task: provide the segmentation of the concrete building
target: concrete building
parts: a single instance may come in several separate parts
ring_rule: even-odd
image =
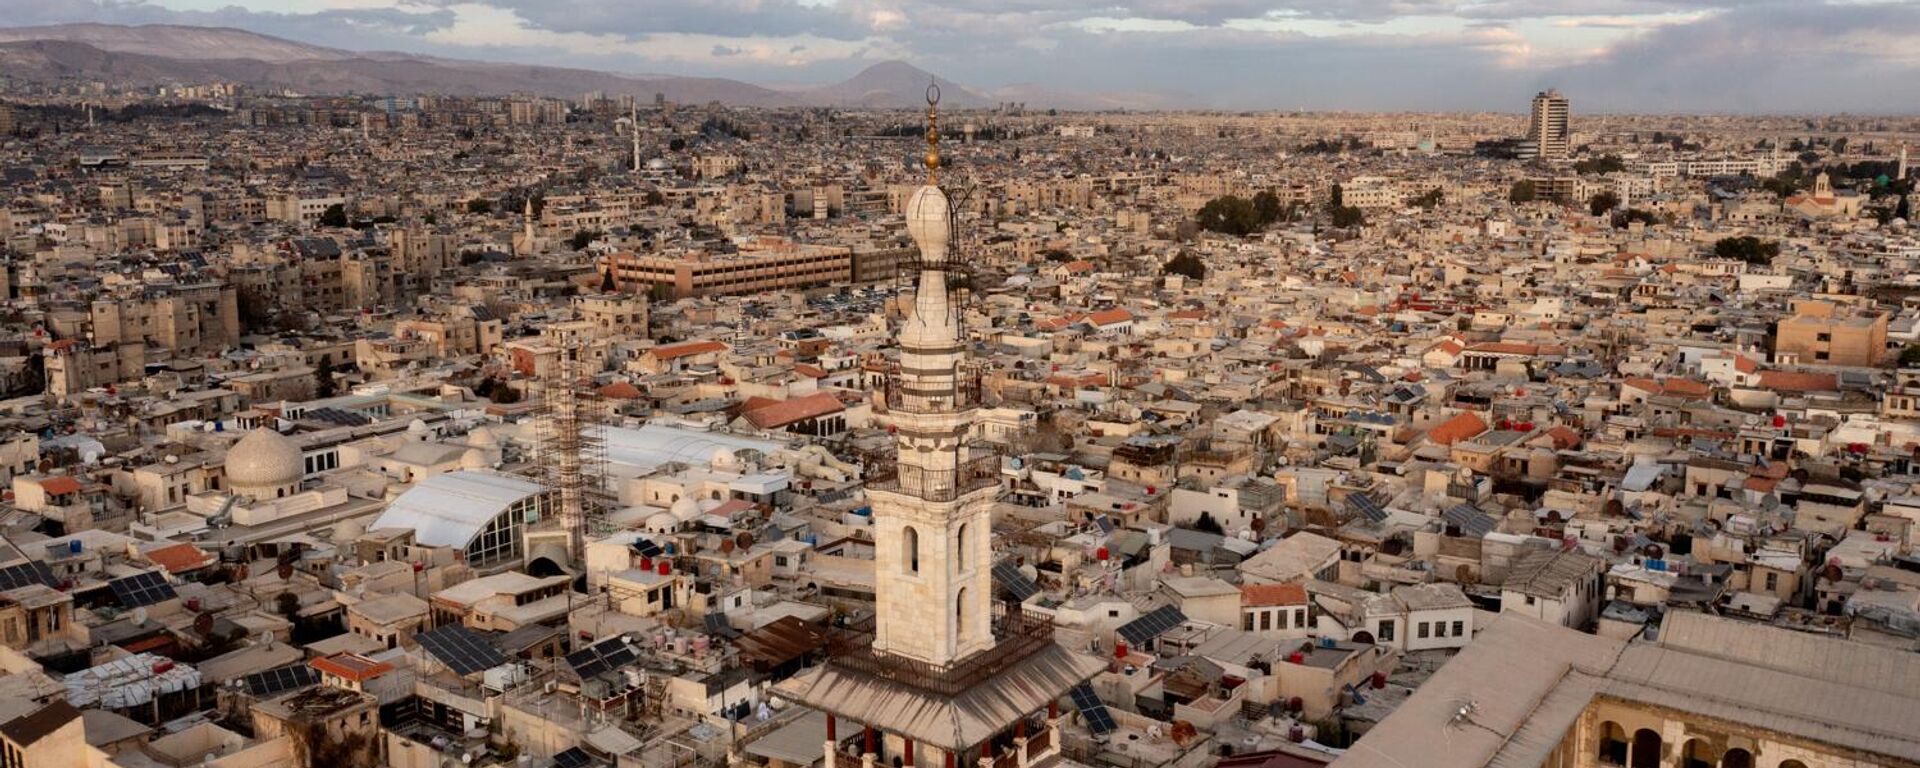
[[[1564,160],[1570,155],[1570,101],[1558,91],[1552,89],[1538,93],[1532,100],[1527,137],[1538,147],[1539,157],[1545,160]]]

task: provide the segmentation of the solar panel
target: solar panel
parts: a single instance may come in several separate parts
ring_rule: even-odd
[[[1106,734],[1118,729],[1110,713],[1089,684],[1084,682],[1071,689],[1070,694],[1076,709],[1080,712],[1090,731],[1096,734]]]
[[[583,768],[594,764],[592,757],[578,747],[573,747],[554,755],[553,762],[555,768]]]
[[[249,693],[258,698],[269,698],[285,692],[316,685],[319,681],[318,673],[304,662],[246,675],[242,680]]]
[[[662,554],[663,551],[660,546],[649,540],[644,538],[636,538],[631,547],[638,554],[644,557],[656,557]]]
[[[415,639],[429,654],[462,676],[476,673],[497,667],[509,661],[503,654],[472,630],[463,625],[449,624],[426,632],[416,633]]]
[[[567,655],[566,660],[580,678],[587,678],[625,666],[636,658],[636,652],[623,636],[617,636]]]
[[[1117,528],[1111,518],[1103,514],[1096,517],[1094,522],[1100,529],[1102,533],[1111,534]]]
[[[1017,601],[1023,602],[1039,592],[1038,586],[1014,565],[1011,561],[1003,560],[996,563],[992,569],[992,575],[996,584],[1011,595]]]
[[[1375,499],[1365,493],[1351,493],[1346,498],[1346,504],[1358,513],[1373,522],[1381,522],[1387,519],[1388,513]]]
[[[56,583],[49,568],[43,562],[31,561],[0,569],[0,590],[9,590],[34,584],[39,584],[51,587]]]
[[[130,608],[147,606],[177,597],[177,593],[169,582],[159,572],[147,572],[111,581],[109,586],[116,599],[123,607]]]
[[[1163,606],[1120,627],[1118,631],[1121,637],[1128,643],[1137,647],[1184,623],[1186,618],[1179,608],[1172,606]]]
[[[730,639],[740,636],[740,632],[731,626],[722,612],[707,613],[704,617],[705,628],[708,633]]]
[[[1442,516],[1446,522],[1459,528],[1464,535],[1471,537],[1483,537],[1497,526],[1497,521],[1470,503],[1463,503],[1443,511]]]

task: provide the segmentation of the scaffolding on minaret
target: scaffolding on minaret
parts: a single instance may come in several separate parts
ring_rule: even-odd
[[[583,561],[586,536],[605,534],[608,530],[604,515],[611,503],[605,482],[605,454],[601,428],[602,403],[582,360],[585,350],[577,340],[560,344],[557,358],[541,381],[542,394],[537,413],[538,438],[535,465],[545,483],[557,494],[557,524],[568,533],[568,555],[575,563]]]

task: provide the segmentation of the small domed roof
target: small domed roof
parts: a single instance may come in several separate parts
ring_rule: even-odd
[[[710,467],[714,469],[731,469],[739,465],[738,458],[734,451],[725,447],[716,447],[710,458]]]
[[[499,439],[490,428],[483,426],[477,426],[470,430],[467,436],[467,441],[470,445],[478,447],[493,447],[499,445]]]
[[[302,455],[300,449],[289,439],[270,429],[257,428],[238,441],[228,452],[225,469],[226,475],[232,485],[241,488],[269,488],[297,483],[303,474]]]
[[[429,433],[430,429],[424,420],[416,418],[409,423],[407,430],[410,434],[417,435],[423,435]]]
[[[660,512],[648,517],[645,522],[645,527],[652,531],[671,531],[678,527],[679,521],[674,515],[668,512]]]
[[[685,496],[673,503],[670,512],[678,520],[682,522],[690,521],[700,516],[702,512],[697,501],[691,496]]]
[[[337,544],[351,542],[361,537],[365,532],[365,527],[359,520],[350,518],[339,521],[332,529],[331,541]]]
[[[461,469],[472,470],[481,470],[491,468],[492,464],[485,452],[475,448],[469,448],[461,456],[460,463]]]

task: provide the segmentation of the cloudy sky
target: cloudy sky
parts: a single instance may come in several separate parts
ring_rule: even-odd
[[[1920,110],[1920,2],[1913,0],[1031,0],[0,0],[0,22],[18,26],[79,21],[224,25],[335,47],[584,67],[625,72],[723,76],[764,83],[824,83],[844,78],[875,62],[901,58],[960,83],[985,88],[1030,84],[1061,90],[1181,93],[1200,105],[1243,108],[1461,109],[1524,110],[1531,91],[1552,85],[1569,94],[1577,111],[1720,111],[1913,113]]]

